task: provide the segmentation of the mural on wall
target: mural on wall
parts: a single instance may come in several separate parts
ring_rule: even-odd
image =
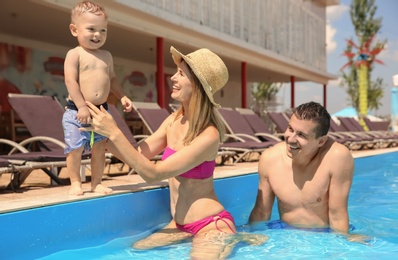
[[[52,96],[57,97],[62,105],[66,104],[66,100],[68,95],[64,80],[64,73],[63,69],[65,54],[57,54],[39,50],[27,48],[0,42],[0,104],[2,112],[10,108],[7,99],[7,93],[19,93]],[[155,85],[153,75],[147,72],[148,76],[141,71],[134,68],[138,66],[132,62],[129,64],[114,64],[114,70],[126,94],[134,101],[156,102],[157,98]],[[118,104],[116,97],[111,103]]]
[[[65,102],[67,95],[67,93],[63,77],[63,58],[54,56],[51,54],[43,51],[33,50],[28,48],[4,43],[0,43],[0,103],[3,112],[10,108],[7,99],[7,93],[17,93],[32,94],[52,96],[56,96],[61,102]]]
[[[156,89],[148,87],[148,79],[142,71],[137,71],[135,70],[123,78],[122,85],[125,92],[133,101],[148,102],[156,102]],[[153,77],[151,74],[150,78],[151,84],[149,85],[153,85]]]

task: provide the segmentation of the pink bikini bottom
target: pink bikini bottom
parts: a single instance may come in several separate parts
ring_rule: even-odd
[[[217,222],[220,220],[224,222],[230,229],[234,234],[235,232],[228,223],[225,219],[230,220],[234,224],[234,220],[231,214],[225,210],[224,210],[218,214],[214,216],[210,216],[198,221],[191,223],[183,225],[178,224],[176,223],[178,229],[182,231],[190,233],[194,235],[198,233],[201,229],[213,222],[215,222],[215,223],[217,230],[221,231],[217,225]]]

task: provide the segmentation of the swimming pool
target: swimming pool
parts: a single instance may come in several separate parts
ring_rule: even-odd
[[[140,192],[110,196],[94,199],[2,214],[0,216],[0,259],[69,259],[74,257],[81,259],[189,259],[190,242],[168,247],[146,251],[138,251],[129,248],[132,242],[145,236],[157,227],[161,227],[170,220],[168,188],[163,188]],[[349,199],[349,207],[350,221],[356,228],[353,233],[363,234],[371,237],[369,246],[349,242],[342,237],[335,234],[296,230],[266,229],[261,226],[254,228],[245,225],[254,203],[257,190],[257,174],[253,174],[216,180],[215,189],[222,203],[234,216],[240,231],[269,235],[269,239],[265,245],[254,247],[238,243],[229,259],[311,259],[330,258],[337,259],[395,259],[398,254],[398,160],[398,152],[386,154],[355,159],[355,175]],[[273,209],[272,219],[278,219],[277,210]]]

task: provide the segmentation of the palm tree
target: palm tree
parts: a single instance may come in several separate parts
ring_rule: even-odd
[[[383,62],[375,58],[384,48],[384,46],[377,46],[372,49],[370,47],[374,37],[372,35],[367,41],[363,43],[361,47],[359,47],[351,40],[346,41],[351,48],[357,49],[357,53],[350,51],[346,51],[343,55],[348,57],[349,61],[340,69],[343,70],[348,66],[355,64],[357,68],[357,76],[359,84],[359,93],[358,97],[359,101],[359,118],[361,126],[366,130],[368,130],[366,124],[363,119],[363,116],[367,115],[368,109],[368,94],[369,82],[368,78],[369,72],[369,68],[374,61],[383,65]],[[353,57],[357,56],[356,61]]]
[[[373,83],[370,76],[373,66],[373,62],[382,63],[381,61],[376,59],[376,55],[380,53],[384,48],[386,41],[381,42],[379,41],[372,45],[375,36],[381,28],[381,24],[382,18],[374,18],[377,8],[374,4],[374,0],[353,0],[350,7],[350,15],[358,40],[358,45],[351,39],[347,41],[347,47],[343,55],[348,58],[348,62],[341,68],[343,79],[343,84],[347,86],[347,92],[351,99],[351,105],[359,111],[360,124],[367,130],[367,127],[363,120],[363,115],[366,115],[369,108],[378,108],[380,104],[379,100],[382,98],[383,94],[382,84],[383,80],[379,78]],[[350,72],[346,73],[343,70],[348,67]]]
[[[266,81],[264,82],[256,82],[251,85],[251,94],[253,98],[255,103],[253,105],[254,110],[258,112],[262,117],[264,113],[264,110],[276,105],[276,96],[277,94],[280,90],[282,86],[282,83],[278,82],[270,82]]]

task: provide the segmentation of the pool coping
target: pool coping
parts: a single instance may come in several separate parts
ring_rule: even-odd
[[[139,175],[125,175],[114,177],[110,177],[104,178],[103,183],[113,189],[113,193],[106,195],[98,194],[87,192],[82,196],[72,196],[68,194],[69,186],[54,186],[26,191],[26,194],[11,193],[5,194],[0,193],[0,214],[35,208],[44,207],[59,204],[91,199],[128,193],[138,192],[146,190],[160,188],[168,186],[168,182],[164,181],[153,184],[147,184]],[[258,170],[258,161],[252,162],[242,162],[235,164],[228,164],[216,167],[214,178],[217,179],[256,173]],[[381,149],[374,150],[356,151],[352,152],[354,158],[358,158],[394,152],[398,151],[398,147],[393,148]],[[83,190],[87,191],[90,190],[90,183],[83,183]]]

